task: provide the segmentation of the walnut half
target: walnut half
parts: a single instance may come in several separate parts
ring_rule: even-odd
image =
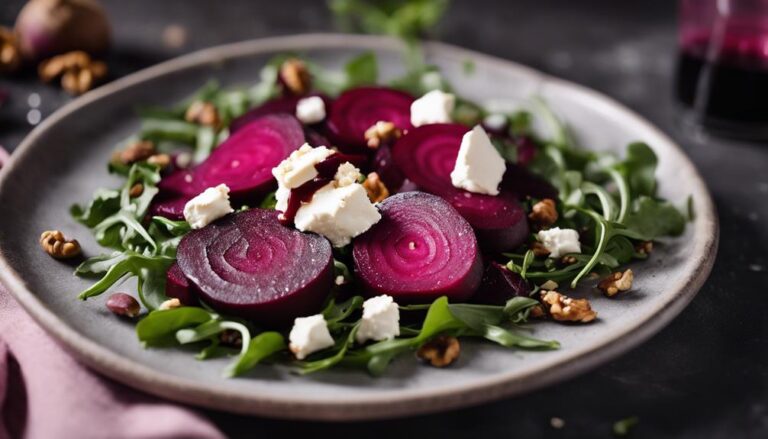
[[[551,199],[543,199],[532,206],[531,212],[529,215],[529,219],[541,227],[548,227],[554,224],[558,218],[558,214],[555,201]]]
[[[417,350],[417,357],[435,367],[445,367],[453,363],[460,356],[460,344],[457,338],[452,336],[441,335],[434,338],[424,344]]]
[[[559,321],[578,322],[585,323],[593,321],[597,317],[597,313],[591,308],[590,302],[586,299],[574,299],[559,293],[553,290],[543,290],[541,293],[541,298],[544,305],[553,319]]]

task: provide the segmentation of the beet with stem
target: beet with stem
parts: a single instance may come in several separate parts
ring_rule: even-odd
[[[278,212],[257,208],[223,217],[201,229],[193,230],[180,241],[177,254],[179,266],[200,299],[219,312],[251,319],[260,326],[280,327],[289,325],[294,318],[318,313],[333,284],[333,257],[330,243],[324,237],[283,226],[278,220]]]
[[[422,192],[407,192],[388,197],[379,207],[383,219],[353,241],[353,256],[356,273],[364,288],[364,294],[371,296],[389,294],[399,303],[430,303],[438,297],[447,296],[451,302],[460,302],[469,299],[480,284],[482,273],[482,263],[476,239],[471,227],[452,206],[440,197]]]

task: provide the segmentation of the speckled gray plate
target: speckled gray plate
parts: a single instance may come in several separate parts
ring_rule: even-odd
[[[535,336],[562,341],[562,350],[541,353],[513,351],[482,343],[466,343],[460,361],[453,368],[437,369],[419,366],[411,357],[398,360],[383,378],[374,379],[362,372],[338,370],[302,377],[264,365],[245,378],[225,380],[220,375],[228,359],[200,362],[183,350],[143,350],[136,340],[132,326],[107,313],[103,296],[81,303],[75,295],[89,283],[72,275],[72,267],[47,257],[36,244],[41,230],[58,229],[80,240],[89,256],[101,252],[86,229],[75,223],[66,212],[72,203],[88,200],[95,188],[119,183],[104,170],[114,145],[137,129],[139,122],[132,109],[139,104],[172,104],[214,77],[225,84],[253,83],[261,66],[273,53],[299,51],[328,66],[338,66],[351,56],[365,50],[377,51],[384,77],[400,72],[399,43],[383,38],[342,35],[307,35],[245,42],[201,51],[131,75],[95,90],[54,113],[28,136],[2,172],[0,183],[0,279],[31,315],[83,362],[110,377],[153,394],[188,403],[232,411],[288,418],[344,420],[403,416],[464,406],[525,392],[574,376],[626,351],[654,334],[683,309],[708,277],[717,249],[718,227],[713,204],[702,179],[677,145],[647,122],[614,101],[578,85],[555,79],[517,64],[441,44],[426,45],[428,60],[440,66],[461,94],[482,101],[505,102],[539,94],[572,126],[580,143],[594,149],[621,151],[629,141],[644,140],[660,155],[660,193],[678,203],[693,195],[696,217],[684,236],[658,248],[651,260],[638,266],[634,292],[612,301],[586,290],[600,316],[594,324],[577,327],[545,323],[533,325]],[[477,66],[471,77],[462,73],[463,62],[471,58]]]

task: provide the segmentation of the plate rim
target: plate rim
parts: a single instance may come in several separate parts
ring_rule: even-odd
[[[686,279],[681,280],[662,309],[619,335],[569,358],[516,377],[498,373],[491,378],[441,390],[383,393],[374,397],[355,397],[322,401],[290,397],[263,396],[222,389],[214,384],[204,384],[156,371],[141,363],[128,359],[82,335],[61,319],[25,285],[22,276],[11,268],[7,256],[0,245],[0,281],[36,322],[77,358],[91,368],[117,381],[161,397],[194,405],[240,413],[292,419],[345,421],[390,418],[429,413],[473,405],[527,392],[573,377],[612,359],[645,341],[671,321],[694,297],[706,280],[713,266],[719,239],[719,223],[714,204],[706,184],[698,171],[679,145],[643,117],[606,95],[576,83],[551,76],[515,62],[440,42],[426,42],[425,50],[452,56],[470,57],[535,77],[542,82],[567,86],[629,117],[681,156],[682,161],[703,191],[703,198],[695,200],[709,240],[697,245],[698,252],[694,255],[700,262]],[[230,58],[251,56],[266,52],[339,47],[367,49],[395,49],[403,47],[402,43],[389,37],[343,34],[313,33],[308,34],[263,38],[232,43],[200,50],[139,71],[104,85],[63,106],[48,117],[23,140],[0,173],[0,193],[6,184],[6,178],[19,160],[30,151],[37,138],[67,115],[97,100],[108,98],[110,94],[162,75],[206,64],[214,64]]]

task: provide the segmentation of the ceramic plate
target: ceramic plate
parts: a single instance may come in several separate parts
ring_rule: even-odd
[[[649,261],[638,266],[634,292],[611,301],[586,290],[599,314],[598,322],[576,328],[547,322],[535,325],[534,336],[560,340],[562,349],[550,352],[519,352],[483,343],[464,343],[461,360],[452,368],[436,369],[422,366],[411,358],[401,358],[381,378],[372,378],[363,372],[335,370],[304,377],[264,365],[242,379],[221,378],[227,359],[200,362],[184,350],[144,350],[136,340],[132,324],[113,317],[104,306],[106,295],[81,303],[75,295],[89,283],[72,275],[72,267],[48,257],[36,243],[42,230],[59,229],[80,240],[88,256],[102,252],[85,229],[70,218],[67,210],[72,203],[87,201],[97,187],[116,187],[120,183],[104,169],[115,144],[137,130],[139,121],[133,110],[140,104],[171,105],[213,78],[226,85],[254,83],[261,67],[274,53],[297,51],[329,67],[340,67],[349,57],[369,49],[377,53],[384,78],[401,73],[400,44],[385,38],[343,35],[306,35],[244,42],[205,50],[155,66],[104,86],[76,100],[49,117],[27,137],[2,172],[0,192],[0,280],[37,321],[87,365],[126,384],[166,398],[218,409],[285,418],[344,420],[392,417],[444,410],[527,392],[588,370],[637,345],[659,330],[684,308],[708,277],[716,252],[718,229],[713,203],[699,174],[677,145],[652,125],[616,102],[593,91],[510,62],[438,43],[426,45],[427,60],[439,66],[460,94],[496,105],[540,94],[572,127],[580,144],[599,150],[621,151],[629,141],[644,140],[660,156],[659,178],[661,195],[681,204],[692,194],[696,216],[683,237],[660,246]],[[466,59],[475,61],[475,72],[468,76],[463,68]]]

